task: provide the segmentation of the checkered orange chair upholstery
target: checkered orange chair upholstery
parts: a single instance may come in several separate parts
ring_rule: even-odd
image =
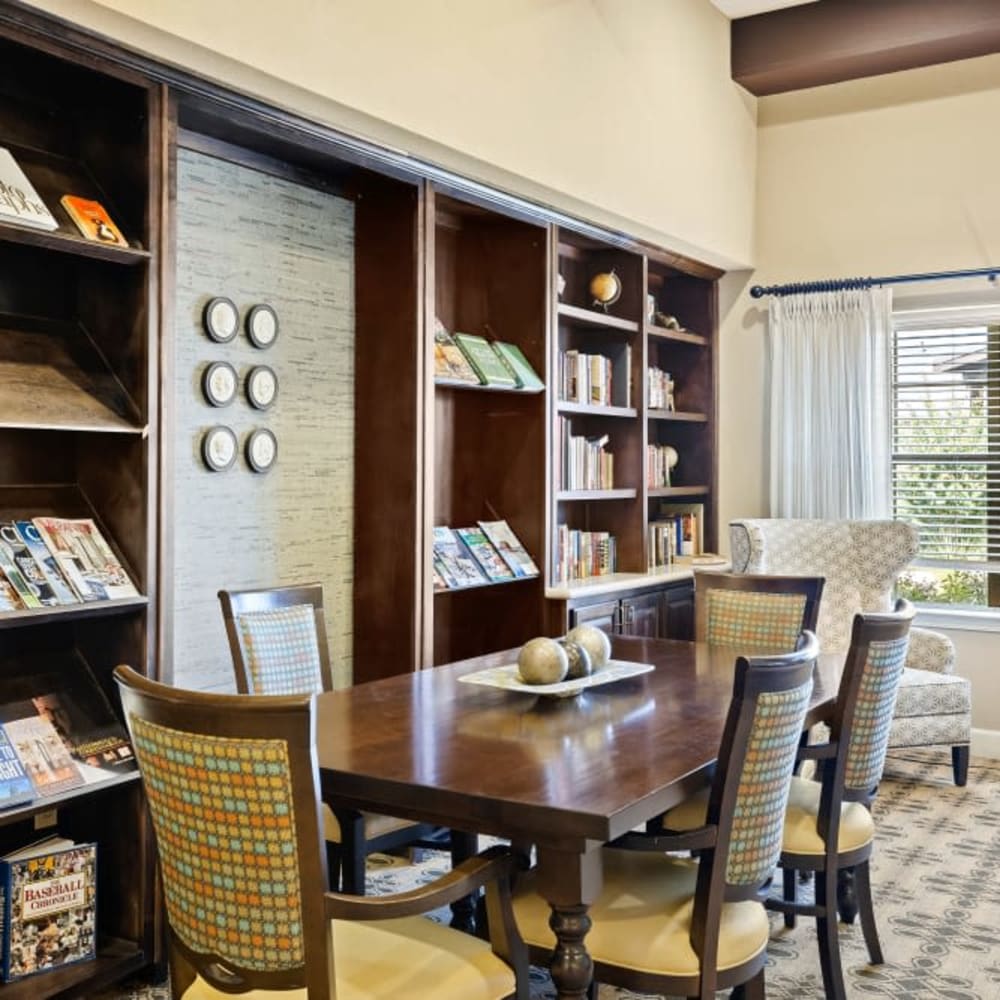
[[[218,1000],[235,995],[257,1000],[286,996],[291,1000],[397,1000],[496,1000],[528,997],[526,956],[523,944],[513,935],[509,888],[514,859],[504,848],[467,861],[443,880],[416,893],[367,899],[322,891],[326,878],[314,743],[312,696],[252,697],[183,691],[156,683],[121,665],[115,672],[149,807],[159,853],[170,938],[171,989],[174,1000]],[[417,915],[449,903],[485,885],[492,923],[505,929],[494,945]]]
[[[784,654],[736,660],[733,695],[705,819],[698,829],[675,836],[632,833],[603,850],[604,885],[589,914],[593,924],[586,943],[594,962],[594,980],[641,992],[713,999],[718,989],[743,988],[745,996],[764,996],[764,969],[770,925],[759,892],[778,862],[790,780],[812,690],[812,673],[818,646],[813,634],[805,632],[797,648]],[[535,961],[550,961],[555,944],[546,900],[534,890],[530,874],[515,890],[514,909],[519,929]],[[668,855],[668,851],[698,851],[700,860]]]

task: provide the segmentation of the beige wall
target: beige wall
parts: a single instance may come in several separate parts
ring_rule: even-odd
[[[164,58],[360,134],[367,135],[469,174],[547,201],[725,267],[751,261],[756,101],[729,79],[729,21],[706,0],[363,0],[283,0],[277,3],[240,0],[37,0],[35,5],[115,37]]]
[[[756,271],[752,282],[764,284],[829,276],[886,275],[1000,265],[1000,201],[996,165],[1000,156],[1000,55],[761,100],[759,107]],[[747,275],[728,276],[721,350],[722,525],[735,515],[767,515],[763,309],[749,297]],[[954,632],[962,671],[972,677],[975,689],[974,725],[1000,731],[1000,707],[992,660],[1000,651],[1000,636],[979,632]],[[965,295],[1000,297],[984,280],[961,284]],[[903,285],[906,294],[940,292],[942,285]]]

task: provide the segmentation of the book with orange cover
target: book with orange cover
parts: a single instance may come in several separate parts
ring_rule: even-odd
[[[60,203],[82,234],[89,240],[126,247],[130,245],[99,202],[68,194],[61,197]]]

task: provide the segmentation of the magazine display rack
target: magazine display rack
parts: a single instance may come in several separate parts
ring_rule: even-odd
[[[17,699],[17,677],[64,663],[68,669],[89,669],[109,703],[118,705],[109,672],[121,661],[147,672],[151,669],[155,627],[156,313],[154,301],[158,191],[149,179],[159,177],[160,91],[153,83],[107,68],[97,71],[93,54],[54,53],[52,42],[43,51],[7,8],[0,23],[0,147],[8,150],[58,224],[52,231],[0,220],[0,338],[0,522],[41,517],[92,519],[136,587],[120,598],[0,612],[0,704]],[[137,771],[130,767],[87,783],[69,782],[64,790],[0,810],[0,856],[49,834],[97,845],[97,956],[0,987],[0,998],[86,995],[157,960],[153,900],[154,870]],[[64,194],[101,203],[124,235],[127,245],[86,238],[60,203]]]

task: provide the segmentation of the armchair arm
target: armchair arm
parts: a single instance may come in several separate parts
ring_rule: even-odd
[[[944,674],[954,673],[955,661],[955,650],[951,639],[942,633],[922,628],[911,628],[909,635],[909,645],[905,667],[931,671]]]

